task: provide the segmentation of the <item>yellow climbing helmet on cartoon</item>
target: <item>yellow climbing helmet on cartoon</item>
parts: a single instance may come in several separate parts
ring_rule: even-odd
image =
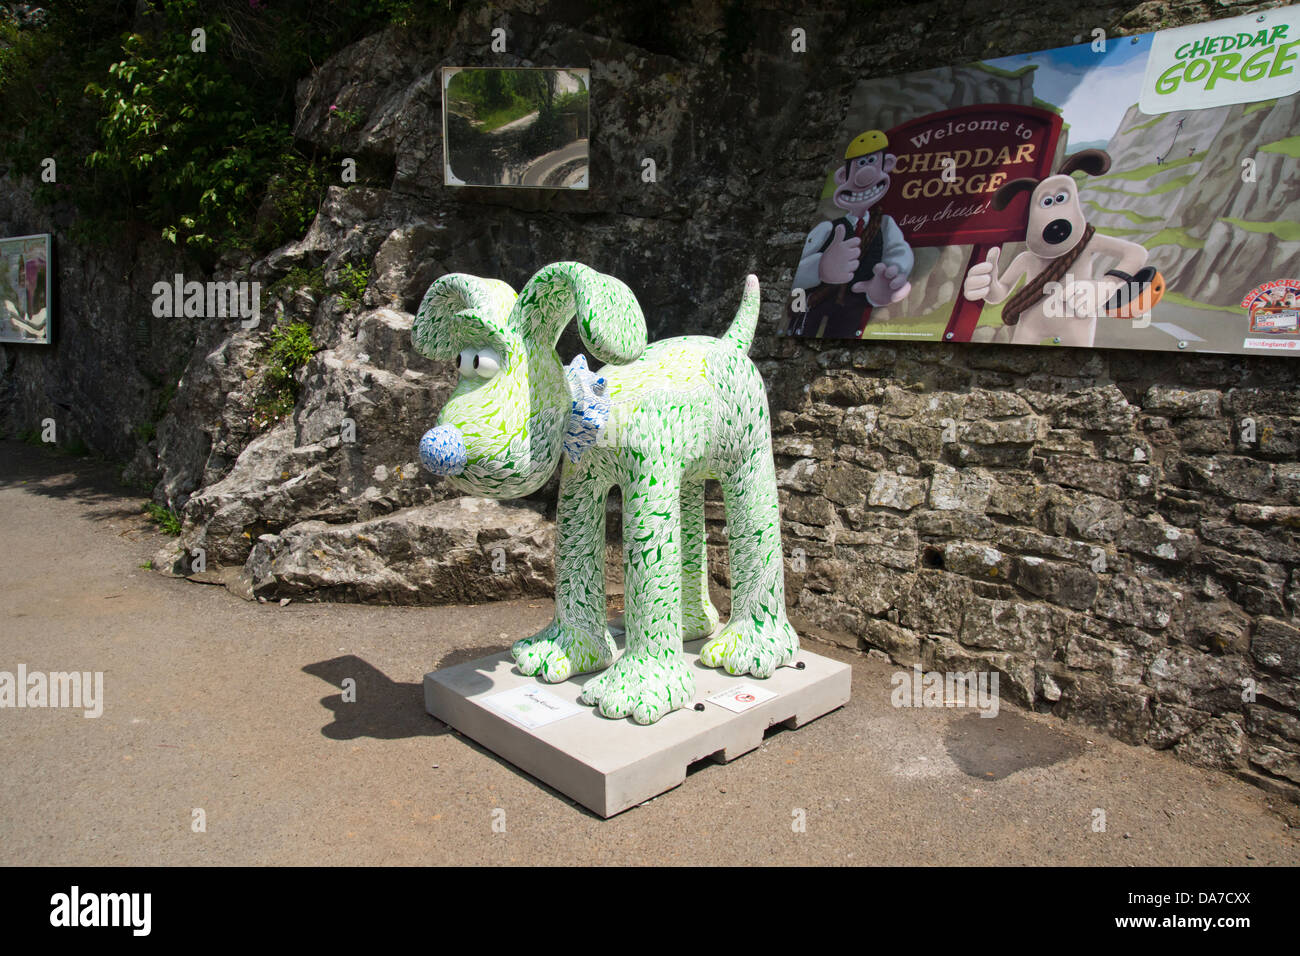
[[[845,160],[850,160],[857,157],[866,155],[888,148],[888,139],[882,131],[873,129],[862,133],[851,142],[845,152]]]

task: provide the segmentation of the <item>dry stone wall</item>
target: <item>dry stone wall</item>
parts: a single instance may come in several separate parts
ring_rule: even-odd
[[[916,345],[840,347],[770,341],[766,367],[777,385],[774,440],[785,523],[787,596],[795,618],[848,647],[883,650],[899,665],[939,670],[997,670],[1003,692],[1020,704],[1099,727],[1124,741],[1172,750],[1194,763],[1222,768],[1294,797],[1300,778],[1300,638],[1295,616],[1300,592],[1300,467],[1295,456],[1300,403],[1291,366],[1276,360]]]

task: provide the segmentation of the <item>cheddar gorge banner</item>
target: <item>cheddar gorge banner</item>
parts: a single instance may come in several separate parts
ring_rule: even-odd
[[[817,210],[800,253],[782,331],[812,337],[1113,347],[1254,354],[1300,354],[1300,5],[1150,34],[1094,39],[1090,43],[858,83],[836,141],[826,144],[827,165]]]
[[[1155,34],[1140,102],[1143,111],[1154,114],[1176,109],[1196,109],[1262,99],[1290,96],[1300,91],[1300,73],[1294,65],[1300,56],[1300,37],[1296,33],[1294,20],[1287,22],[1284,11],[1275,11],[1275,16],[1261,15],[1242,17],[1234,20],[1165,31]]]

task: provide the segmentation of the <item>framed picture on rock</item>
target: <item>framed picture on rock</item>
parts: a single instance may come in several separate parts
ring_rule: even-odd
[[[10,342],[49,345],[52,340],[52,237],[47,234],[0,239],[0,308],[4,309],[0,321],[0,342]]]
[[[589,69],[443,67],[444,183],[449,186],[490,186],[584,190],[588,189],[590,73]]]

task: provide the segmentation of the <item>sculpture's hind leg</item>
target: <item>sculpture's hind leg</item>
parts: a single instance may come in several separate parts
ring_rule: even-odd
[[[770,439],[757,442],[721,480],[728,519],[732,596],[731,616],[725,628],[701,648],[700,659],[709,667],[723,667],[729,674],[749,674],[767,679],[780,666],[792,660],[799,647],[798,636],[786,618],[779,508]]]
[[[710,601],[708,584],[706,531],[704,511],[705,481],[701,478],[697,480],[688,480],[683,483],[681,498],[682,558],[682,641],[689,641],[712,635],[720,621],[719,613]]]

